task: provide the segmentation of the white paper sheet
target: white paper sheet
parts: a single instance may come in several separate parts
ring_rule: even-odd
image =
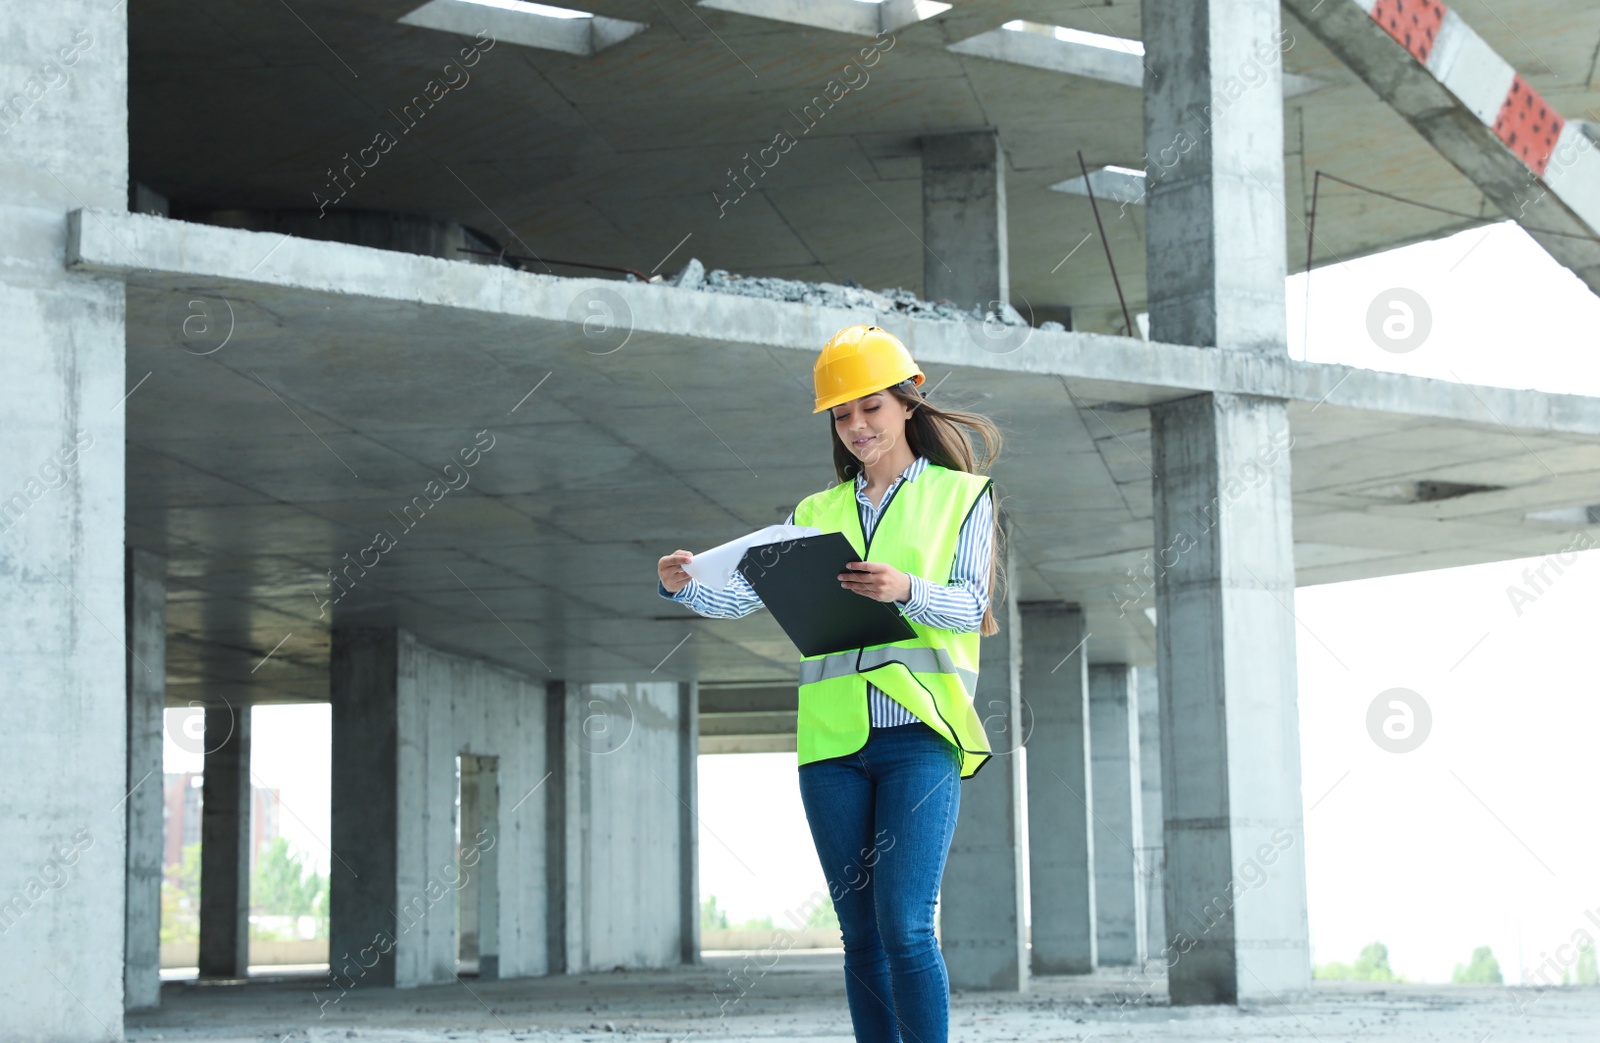
[[[802,537],[820,535],[822,530],[807,526],[775,524],[771,525],[695,555],[684,567],[691,578],[716,590],[728,586],[739,562],[748,548]]]

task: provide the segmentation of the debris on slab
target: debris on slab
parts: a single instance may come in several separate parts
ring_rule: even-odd
[[[722,269],[706,271],[699,259],[691,258],[680,273],[666,283],[679,288],[839,308],[870,308],[881,314],[902,315],[912,319],[959,322],[998,322],[1007,326],[1030,326],[1029,321],[1007,302],[998,310],[964,309],[947,300],[925,301],[903,288],[876,290],[866,289],[851,281],[845,283],[815,282],[774,277],[739,276]],[[1061,323],[1048,321],[1039,325],[1041,330],[1065,330]]]

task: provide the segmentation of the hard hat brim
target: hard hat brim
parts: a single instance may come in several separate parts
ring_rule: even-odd
[[[920,386],[926,381],[925,375],[919,369],[916,373],[899,381],[881,388],[859,394],[845,393],[833,396],[815,407],[813,413],[819,413],[840,404],[870,395],[886,391],[907,379],[911,380],[915,386]]]

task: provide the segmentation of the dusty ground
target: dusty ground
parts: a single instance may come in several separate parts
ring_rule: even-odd
[[[240,985],[168,984],[163,990],[161,1011],[128,1016],[125,1037],[138,1043],[329,1043],[358,1040],[370,1043],[442,1043],[446,1041],[527,1040],[533,1043],[631,1040],[655,1043],[684,1040],[844,1043],[851,1039],[839,954],[790,952],[767,971],[742,957],[708,956],[704,967],[659,971],[612,972],[500,982],[465,981],[410,990],[320,991],[321,978],[282,979]],[[1540,991],[1482,986],[1368,986],[1319,984],[1310,997],[1284,1006],[1241,1008],[1169,1008],[1162,985],[1137,1003],[1142,987],[1105,971],[1097,976],[1035,978],[1025,995],[958,993],[953,997],[951,1039],[962,1043],[1114,1041],[1221,1041],[1306,1040],[1316,1043],[1512,1043],[1600,1043],[1600,987]]]

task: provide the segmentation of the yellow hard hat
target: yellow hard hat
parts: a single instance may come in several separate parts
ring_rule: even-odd
[[[902,342],[898,338],[878,326],[852,325],[837,332],[823,348],[814,366],[814,382],[816,398],[814,413],[887,388],[909,378],[918,386],[926,379]]]

